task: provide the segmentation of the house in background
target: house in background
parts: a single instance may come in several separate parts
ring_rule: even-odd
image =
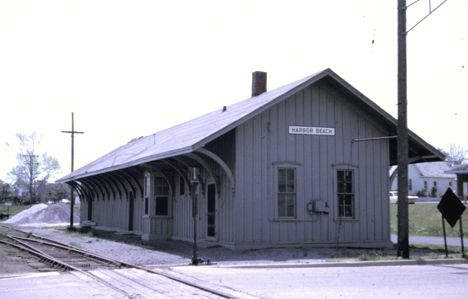
[[[230,106],[220,105],[220,109],[151,135],[133,140],[59,180],[74,187],[81,197],[81,220],[91,220],[99,226],[140,234],[143,240],[156,242],[160,239],[193,241],[195,227],[199,241],[231,248],[255,248],[277,246],[349,246],[384,247],[390,245],[390,225],[388,168],[396,163],[396,138],[384,138],[396,135],[397,121],[329,68],[271,91],[266,91],[266,72],[253,72],[252,97]],[[415,162],[443,160],[443,154],[410,131],[409,136],[409,158]],[[194,166],[199,169],[197,189],[191,187],[190,171]],[[196,214],[196,227],[192,218]],[[199,201],[193,200],[195,193]]]
[[[451,188],[456,194],[457,178],[455,174],[446,173],[451,169],[450,164],[444,161],[439,162],[431,162],[412,164],[408,164],[408,195],[413,195],[423,197],[438,197],[443,195],[448,188]],[[397,175],[394,175],[391,183],[391,190],[397,190]],[[397,170],[393,168],[395,172]]]
[[[468,166],[467,164],[463,164],[455,166],[446,172],[449,174],[456,175],[457,179],[456,190],[459,197],[466,202],[468,202]]]

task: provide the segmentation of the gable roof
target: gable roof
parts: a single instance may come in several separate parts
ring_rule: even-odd
[[[441,178],[454,179],[457,177],[453,174],[450,174],[446,172],[450,170],[450,167],[448,163],[444,161],[440,161],[442,162],[436,162],[418,163],[413,165],[419,172],[420,173],[422,177],[435,178]]]
[[[85,177],[134,166],[148,162],[189,153],[201,148],[209,142],[224,134],[253,117],[275,105],[297,92],[321,80],[326,80],[341,91],[351,96],[358,105],[370,112],[396,133],[397,120],[386,112],[340,77],[329,68],[271,91],[266,92],[252,98],[227,106],[225,110],[220,109],[175,126],[144,137],[137,138],[79,169],[60,179],[59,182],[66,182]],[[413,151],[413,155],[419,161],[437,161],[443,159],[443,154],[416,135],[410,131],[409,136],[410,147]],[[390,147],[396,144],[396,140],[390,140]]]

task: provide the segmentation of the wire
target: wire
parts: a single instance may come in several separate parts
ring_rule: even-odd
[[[420,1],[422,0],[416,0],[410,4],[406,6],[406,9],[410,7],[414,4],[415,4]]]
[[[429,13],[419,21],[413,26],[405,33],[406,35],[413,29],[417,26],[427,18],[434,12],[449,0],[445,0],[437,6],[433,9],[432,10],[430,4],[429,7]],[[417,1],[409,5],[411,5],[421,0],[415,0]],[[431,2],[431,0],[429,0],[429,5]],[[408,5],[407,9],[409,7]]]

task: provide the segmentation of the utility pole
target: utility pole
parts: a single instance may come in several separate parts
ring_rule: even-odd
[[[83,134],[84,132],[75,131],[74,128],[74,114],[72,111],[71,116],[72,116],[71,127],[71,131],[61,131],[62,133],[66,133],[71,134],[71,172],[75,171],[74,170],[74,135],[77,134]],[[70,193],[71,197],[70,208],[70,223],[69,230],[74,230],[73,217],[74,219],[74,190],[72,186],[70,186]]]
[[[410,256],[409,247],[409,230],[408,203],[407,199],[408,193],[408,139],[407,116],[407,73],[406,24],[406,0],[398,0],[398,28],[397,32],[398,36],[398,124],[397,129],[398,137],[397,141],[398,179],[398,211],[397,215],[398,223],[398,236],[397,255],[402,257],[407,260]]]
[[[398,145],[397,150],[398,174],[398,206],[397,210],[398,226],[398,234],[397,255],[405,259],[410,258],[409,241],[409,234],[408,195],[408,139],[407,116],[407,47],[406,40],[408,33],[416,27],[430,15],[449,0],[445,0],[433,8],[431,0],[428,0],[429,8],[429,13],[420,20],[408,30],[406,28],[406,10],[421,0],[415,0],[407,6],[406,0],[398,0],[398,28],[397,32],[398,38],[398,114],[397,139]]]

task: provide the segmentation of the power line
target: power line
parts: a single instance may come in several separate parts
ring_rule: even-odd
[[[428,0],[429,8],[429,13],[420,20],[408,30],[407,30],[405,34],[407,35],[409,32],[421,23],[427,18],[434,12],[449,0],[445,0],[434,8],[433,10],[431,0]],[[421,0],[417,0],[406,6],[406,10],[407,9],[414,4],[420,1]]]

